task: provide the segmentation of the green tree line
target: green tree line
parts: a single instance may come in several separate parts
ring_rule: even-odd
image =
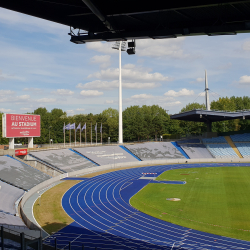
[[[102,138],[103,142],[107,142],[109,136],[111,142],[118,142],[118,119],[119,117],[118,110],[109,108],[98,114],[83,114],[68,116],[66,112],[56,107],[49,112],[46,108],[38,108],[31,114],[36,114],[41,116],[41,136],[33,139],[35,144],[44,144],[49,143],[49,139],[53,139],[54,143],[64,143],[64,135],[63,126],[69,123],[76,123],[76,128],[80,122],[82,127],[86,122],[86,139],[84,129],[81,134],[81,142],[90,142],[91,138],[91,123],[92,125],[92,141],[95,142],[96,138],[94,127],[97,123],[97,139],[99,143],[101,139],[100,127],[102,123]],[[151,140],[158,138],[162,135],[199,135],[207,131],[206,124],[201,122],[191,122],[175,120],[171,120],[169,115],[165,109],[157,105],[148,106],[145,105],[141,106],[130,106],[123,111],[123,128],[124,142],[128,141]],[[236,111],[250,109],[250,98],[246,96],[242,97],[237,97],[234,96],[230,97],[220,98],[216,101],[211,101],[211,109],[215,110]],[[212,125],[212,132],[223,132],[245,130],[250,130],[250,122],[246,119],[239,119],[230,121],[214,122]],[[188,103],[179,113],[195,109],[205,109],[205,105],[197,103]],[[2,137],[2,128],[0,131],[0,144],[8,144],[8,139]],[[27,143],[27,138],[18,138],[15,142]],[[75,142],[75,132],[71,129],[71,141]],[[69,142],[70,131],[66,131],[65,136],[66,142]],[[80,140],[79,129],[76,134],[76,141]],[[2,115],[0,115],[0,127],[2,127]]]

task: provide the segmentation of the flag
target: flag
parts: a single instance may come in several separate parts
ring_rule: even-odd
[[[86,122],[84,126],[83,126],[81,131],[84,131],[82,130],[86,129]]]
[[[100,133],[102,133],[102,122],[100,128]]]
[[[65,130],[70,130],[71,123],[70,125],[70,123],[65,126]]]
[[[75,123],[74,123],[70,125],[70,129],[75,129]]]
[[[97,124],[96,122],[95,129],[96,134],[97,132]]]
[[[81,125],[80,122],[77,128],[76,129],[76,133],[78,129],[81,129]]]

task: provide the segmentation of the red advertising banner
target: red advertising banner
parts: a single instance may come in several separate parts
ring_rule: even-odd
[[[3,114],[3,116],[2,120],[3,124],[2,130],[3,137],[9,138],[28,137],[40,137],[40,115],[19,114]]]
[[[27,149],[18,149],[20,150],[15,150],[15,156],[18,156],[27,155]]]

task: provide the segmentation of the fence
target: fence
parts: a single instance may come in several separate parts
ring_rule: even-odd
[[[20,232],[1,226],[0,229],[0,245],[2,250],[9,249],[32,250],[41,250],[43,249],[42,244],[42,237],[36,238],[26,234],[24,232],[20,231]]]

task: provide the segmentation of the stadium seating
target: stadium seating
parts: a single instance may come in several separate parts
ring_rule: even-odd
[[[0,193],[0,212],[3,212],[12,214],[12,215],[16,214],[15,206],[15,202],[24,194],[24,190],[18,188],[10,185],[4,182],[0,181],[0,188],[1,186]]]
[[[250,133],[245,133],[243,134],[238,134],[232,135],[230,136],[233,142],[250,142]]]
[[[116,163],[129,162],[138,161],[138,159],[136,158],[131,154],[129,152],[118,146],[101,146],[99,147],[94,147],[74,148],[75,152],[76,151],[100,165],[114,164]]]
[[[16,227],[26,229],[28,228],[26,226],[20,217],[12,215],[2,212],[0,212],[0,225],[6,226],[10,228],[14,228]]]
[[[170,142],[147,142],[147,143],[128,145],[126,145],[126,149],[127,148],[134,154],[142,160],[166,159],[185,159],[185,158],[181,152]]]
[[[85,168],[89,168],[94,167],[97,165],[95,164],[89,160],[78,154],[69,149],[61,149],[57,150],[50,150],[33,152],[28,155],[34,156],[37,159],[47,163],[50,165],[62,170],[65,172],[70,172],[80,170]]]
[[[243,143],[237,142],[239,143],[235,143],[235,144],[238,149],[240,153],[243,157],[244,158],[249,158],[250,156],[250,143]]]
[[[226,143],[216,144],[217,143],[206,144],[207,149],[211,152],[210,153],[216,158],[239,158],[238,156],[230,145]]]
[[[9,156],[1,156],[0,159],[0,180],[1,180],[17,187],[21,188],[25,190],[28,190],[42,182],[49,179],[51,177],[41,172],[40,171],[29,166]]]
[[[220,137],[206,138],[202,139],[202,141],[204,144],[211,143],[227,143],[226,139],[222,136],[218,136]]]
[[[213,156],[211,154],[203,144],[198,144],[192,143],[194,144],[180,144],[181,147],[189,157],[190,159],[205,158],[213,158]]]

